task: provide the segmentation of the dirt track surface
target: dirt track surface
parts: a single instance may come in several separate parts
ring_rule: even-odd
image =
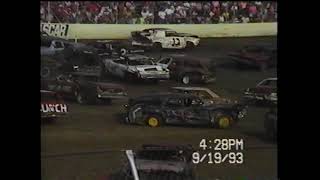
[[[195,147],[199,147],[200,139],[235,138],[244,140],[244,163],[240,165],[230,164],[226,162],[222,164],[210,164],[203,162],[197,166],[197,174],[203,179],[242,179],[246,178],[261,179],[275,179],[277,172],[277,145],[264,139],[263,122],[264,114],[268,109],[264,107],[250,107],[246,118],[234,127],[227,130],[211,129],[213,128],[168,126],[157,128],[125,125],[119,123],[120,114],[126,101],[115,101],[110,105],[80,105],[70,102],[70,115],[66,118],[50,124],[42,124],[41,128],[42,180],[68,180],[75,179],[79,180],[98,179],[120,168],[124,154],[121,150],[138,148],[141,144],[148,143],[191,144]],[[165,51],[161,54],[180,53],[184,53],[201,58],[205,61],[215,61],[218,65],[216,83],[205,85],[194,85],[208,87],[222,96],[234,99],[238,99],[245,88],[253,86],[264,78],[277,76],[275,68],[264,72],[254,69],[239,69],[226,57],[227,53],[238,49],[246,45],[264,43],[271,43],[276,44],[276,37],[263,37],[259,38],[230,38],[202,39],[200,47],[190,51]],[[169,87],[182,85],[173,81],[161,82],[157,84],[150,84],[131,82],[125,82],[111,78],[106,80],[124,85],[132,98],[153,91],[166,91]],[[154,57],[159,57],[161,53],[151,53]],[[81,154],[70,154],[68,153],[90,152]]]

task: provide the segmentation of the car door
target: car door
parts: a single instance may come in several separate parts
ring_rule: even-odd
[[[169,124],[184,124],[183,116],[184,110],[184,106],[183,99],[179,97],[171,97],[166,100],[163,105],[166,118],[165,119],[166,123]]]
[[[187,124],[198,125],[204,125],[209,124],[210,120],[210,118],[209,111],[202,106],[203,102],[198,98],[191,98],[189,97],[185,99],[185,106],[186,108],[184,110],[184,120]]]
[[[181,37],[166,37],[165,40],[166,38],[165,43],[165,47],[173,49],[178,49],[182,48],[182,46],[184,39]]]

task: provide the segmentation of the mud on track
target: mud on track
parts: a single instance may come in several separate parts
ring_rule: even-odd
[[[62,180],[76,179],[81,180],[98,179],[120,167],[123,154],[117,150],[136,148],[145,143],[175,143],[182,144],[187,143],[197,147],[201,139],[230,138],[243,138],[245,143],[244,158],[244,164],[240,165],[228,164],[209,164],[203,163],[197,166],[197,174],[203,178],[242,178],[247,177],[263,179],[275,177],[277,173],[277,145],[265,140],[263,134],[263,117],[267,109],[263,107],[250,107],[247,118],[231,129],[221,130],[211,128],[170,126],[157,128],[124,125],[119,123],[120,114],[123,110],[123,106],[127,101],[121,101],[114,101],[112,105],[93,105],[83,106],[70,102],[70,116],[51,124],[42,124],[41,131],[42,179],[49,180],[57,179]],[[159,53],[148,53],[156,57],[164,54],[177,53],[184,53],[202,58],[206,61],[214,61],[218,64],[217,75],[217,83],[205,85],[222,96],[238,99],[245,88],[253,86],[264,78],[277,76],[277,69],[271,69],[265,72],[261,72],[254,69],[240,69],[225,57],[226,54],[246,45],[262,43],[271,43],[276,44],[276,37],[263,37],[259,38],[230,38],[202,39],[200,47],[190,51],[166,51]],[[130,96],[135,97],[153,91],[164,91],[173,86],[182,85],[173,81],[161,82],[157,84],[150,84],[131,82],[125,82],[111,77],[105,80],[122,84],[127,88]],[[62,155],[68,153],[77,153],[79,152],[98,152],[74,155]],[[51,154],[63,154],[60,156],[46,156]]]

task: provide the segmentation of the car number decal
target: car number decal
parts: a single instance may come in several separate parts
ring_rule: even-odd
[[[180,39],[178,38],[173,38],[172,41],[173,39],[173,43],[171,45],[175,47],[176,46],[180,46]]]

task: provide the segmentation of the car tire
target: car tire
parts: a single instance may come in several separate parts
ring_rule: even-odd
[[[233,123],[233,120],[231,116],[226,114],[226,113],[221,112],[217,112],[215,116],[215,121],[214,126],[220,129],[226,129],[231,127]]]
[[[121,48],[120,51],[119,55],[120,54],[122,56],[126,55],[127,53],[127,49],[125,48]]]
[[[146,124],[150,127],[158,127],[162,125],[162,118],[160,116],[156,115],[148,115],[146,119]]]
[[[186,44],[186,49],[193,49],[195,47],[194,43],[190,42],[189,40]]]
[[[189,84],[190,84],[191,79],[189,74],[185,74],[181,76],[181,82],[186,85]]]
[[[51,72],[50,68],[48,67],[41,67],[40,74],[41,78],[48,78],[50,76]]]

